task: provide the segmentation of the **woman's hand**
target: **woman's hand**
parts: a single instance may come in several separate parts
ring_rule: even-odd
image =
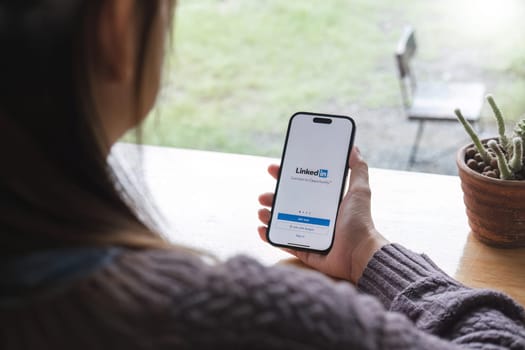
[[[283,249],[294,255],[307,265],[331,276],[348,280],[357,283],[373,254],[383,246],[388,243],[375,228],[371,215],[371,193],[368,178],[368,167],[366,163],[361,157],[358,149],[354,147],[351,153],[349,163],[351,171],[348,191],[341,203],[336,224],[336,229],[333,246],[327,255],[290,249]],[[270,212],[268,208],[259,209],[259,218],[264,225],[258,228],[259,236],[267,242],[267,225],[270,219]],[[273,199],[273,193],[265,193],[259,197],[260,204],[266,207],[272,207]],[[268,170],[272,177],[277,178],[280,166],[270,165]]]

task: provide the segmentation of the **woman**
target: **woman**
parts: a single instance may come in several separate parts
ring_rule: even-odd
[[[167,0],[50,0],[14,1],[0,0],[0,40],[2,44],[0,91],[0,232],[2,239],[0,273],[0,349],[209,348],[293,348],[412,349],[498,348],[525,349],[524,310],[501,293],[466,288],[440,271],[429,259],[387,242],[375,229],[370,214],[370,192],[367,166],[356,150],[352,154],[349,192],[342,202],[334,246],[327,256],[290,251],[308,265],[331,276],[357,283],[363,294],[346,281],[336,282],[317,272],[298,270],[287,266],[266,267],[247,257],[237,257],[222,263],[210,263],[197,254],[168,244],[150,223],[141,206],[133,201],[137,193],[106,164],[109,150],[122,134],[140,123],[153,104],[158,91],[164,43],[171,24],[173,4]],[[263,206],[271,206],[272,193],[259,197]],[[262,209],[259,214],[263,224],[268,222],[269,209]],[[274,178],[279,168],[270,166]],[[264,238],[265,226],[258,230]]]

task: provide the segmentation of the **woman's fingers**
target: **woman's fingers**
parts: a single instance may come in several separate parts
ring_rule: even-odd
[[[267,227],[265,226],[259,226],[257,230],[258,230],[259,235],[261,239],[262,240],[266,242],[267,242],[267,237],[266,235],[267,231]]]
[[[261,222],[265,225],[267,225],[270,220],[271,214],[269,209],[263,208],[264,209],[259,209],[258,213],[258,217]]]
[[[272,193],[268,192],[270,193],[265,193],[260,195],[259,198],[259,203],[264,206],[269,207],[271,207],[273,203],[274,193]]]
[[[275,179],[279,178],[278,177],[280,166],[275,164],[271,164],[268,168],[268,173]]]
[[[274,193],[269,192],[260,195],[258,199],[261,205],[267,207],[271,207],[273,203]],[[259,209],[258,214],[259,219],[264,225],[268,225],[271,217],[271,213],[269,209],[263,208],[264,209]],[[277,179],[279,171],[279,165],[273,164],[268,167],[268,173],[275,179]],[[267,226],[259,226],[257,230],[260,237],[263,241],[267,242]]]

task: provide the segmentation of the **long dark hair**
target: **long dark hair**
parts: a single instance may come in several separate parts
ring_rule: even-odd
[[[92,44],[96,26],[104,0],[0,0],[0,257],[64,246],[94,244],[114,244],[135,247],[163,246],[167,244],[158,232],[144,221],[144,216],[140,214],[140,205],[133,204],[133,199],[108,163],[106,157],[109,144],[103,132],[90,92],[87,66],[96,53]],[[160,3],[155,0],[136,0],[136,14],[140,24],[138,41],[141,47],[137,68],[136,95],[140,94],[148,40]]]

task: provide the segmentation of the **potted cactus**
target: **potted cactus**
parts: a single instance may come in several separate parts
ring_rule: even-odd
[[[525,246],[525,172],[524,159],[525,129],[525,119],[518,122],[511,137],[507,136],[503,116],[493,97],[489,95],[486,99],[494,113],[498,127],[498,137],[481,140],[458,108],[455,112],[456,116],[474,142],[459,150],[456,161],[458,168],[470,227],[475,237],[483,242],[493,246],[509,248]]]

